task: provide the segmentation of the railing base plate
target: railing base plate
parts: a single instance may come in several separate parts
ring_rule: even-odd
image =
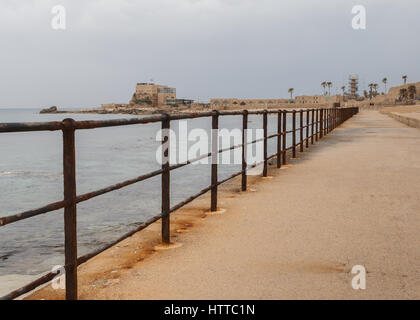
[[[267,177],[262,177],[263,180],[269,180],[273,178],[273,176],[265,176]]]
[[[226,209],[220,208],[216,211],[208,211],[204,214],[209,215],[221,215],[225,213],[226,211]]]
[[[176,242],[177,243],[173,243],[167,244],[161,243],[155,246],[154,247],[155,250],[158,251],[168,250],[178,248],[182,246],[182,243]]]

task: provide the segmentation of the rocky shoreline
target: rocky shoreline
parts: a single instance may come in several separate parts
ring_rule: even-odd
[[[119,114],[142,115],[158,114],[167,113],[173,114],[180,113],[184,113],[202,111],[208,111],[208,109],[191,109],[183,108],[183,109],[171,107],[169,108],[139,108],[135,107],[119,108],[97,108],[74,110],[60,110],[54,106],[50,108],[43,109],[39,112],[42,114],[57,114],[61,113],[86,114],[90,113],[97,114]]]

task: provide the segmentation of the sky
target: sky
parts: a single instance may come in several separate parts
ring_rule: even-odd
[[[402,84],[402,74],[408,75],[408,81],[420,81],[420,40],[420,0],[175,0],[1,0],[0,8],[0,107],[42,107],[54,105],[62,107],[87,107],[98,106],[102,103],[127,103],[131,98],[137,82],[154,82],[176,87],[178,97],[206,101],[212,98],[288,98],[288,88],[293,87],[296,95],[322,94],[321,81],[330,81],[334,84],[331,93],[339,93],[349,74],[358,74],[363,88],[375,81],[383,91],[382,78],[388,77],[388,87]],[[352,29],[352,7],[361,4],[366,8],[366,30]],[[64,6],[66,15],[66,29],[53,30],[51,22],[56,15],[50,10],[57,5]]]

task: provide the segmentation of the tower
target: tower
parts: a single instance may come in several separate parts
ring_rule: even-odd
[[[355,101],[358,97],[359,81],[358,75],[350,75],[349,78],[349,99],[354,99]]]

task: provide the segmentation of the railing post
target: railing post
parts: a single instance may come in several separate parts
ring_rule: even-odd
[[[309,108],[306,113],[306,148],[309,148],[309,123],[310,125],[309,118],[310,113]]]
[[[283,127],[282,144],[282,160],[283,164],[286,164],[286,142],[287,134],[286,136],[287,126],[287,111],[285,110],[282,111],[283,115],[283,122],[282,129]]]
[[[325,110],[325,130],[324,135],[325,137],[328,133],[328,127],[329,111],[327,107]]]
[[[340,111],[338,108],[336,111],[336,126],[338,127],[340,124],[340,118],[341,116]]]
[[[295,158],[296,158],[296,110],[293,110],[292,117],[292,157]]]
[[[282,114],[280,110],[279,109],[277,116],[277,135],[278,133],[277,140],[277,168],[281,168],[282,157],[281,148],[282,134],[281,136],[282,130]]]
[[[341,110],[339,109],[337,109],[337,128],[341,123]]]
[[[314,121],[315,111],[313,108],[311,111],[311,143],[313,146],[314,142]]]
[[[218,158],[219,154],[218,145],[218,128],[219,112],[214,109],[212,117],[212,154],[211,177],[211,211],[213,212],[217,211],[217,198],[218,184],[217,186],[218,180]]]
[[[328,110],[328,117],[327,132],[330,133],[332,128],[332,111],[330,107]]]
[[[267,126],[268,120],[267,122],[268,115],[267,117],[268,113],[267,110],[264,110],[263,113],[263,121],[264,139],[264,159],[263,176],[266,177],[267,177],[267,141],[268,131]]]
[[[330,117],[329,115],[329,131],[330,133],[333,129],[333,109],[330,108],[329,113]]]
[[[161,177],[162,197],[162,232],[162,243],[166,244],[170,244],[170,213],[169,215],[170,207],[170,161],[169,156],[170,152],[170,117],[168,114],[164,114],[165,118],[163,119],[161,124],[162,128],[162,173]]]
[[[247,175],[246,171],[247,167],[247,161],[246,163],[247,157],[247,139],[248,119],[248,110],[243,110],[243,115],[242,136],[242,191],[246,191],[247,189]]]
[[[300,110],[300,120],[299,118],[300,124],[300,152],[303,152],[304,151],[304,147],[303,140],[304,142],[303,133],[303,110]]]
[[[315,114],[316,112],[316,120],[315,127],[316,125],[315,135],[316,133],[315,137],[315,140],[318,141],[319,132],[318,128],[319,130],[319,109],[316,109]]]
[[[327,135],[328,133],[329,125],[328,127],[329,115],[329,110],[327,107],[325,110],[325,130],[324,135]]]
[[[74,119],[63,119],[63,152],[64,198],[66,204],[64,208],[64,222],[65,244],[65,263],[66,295],[66,300],[77,300],[78,296],[77,271],[77,216],[76,193],[75,139]]]
[[[328,135],[326,134],[330,133],[330,110],[331,109],[327,108],[327,116],[325,128],[326,130],[325,135]]]
[[[324,108],[321,108],[320,111],[320,134],[319,138],[322,139],[324,134]]]

